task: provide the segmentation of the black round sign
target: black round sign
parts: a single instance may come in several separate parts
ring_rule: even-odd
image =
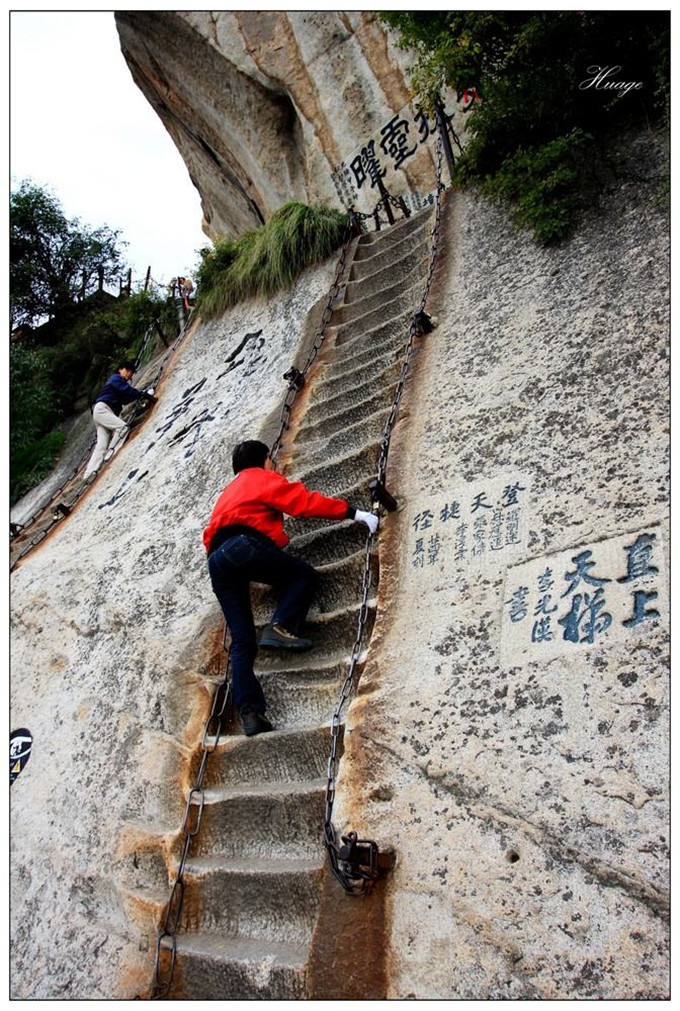
[[[10,784],[12,784],[27,763],[31,752],[33,740],[31,732],[24,728],[10,732]]]

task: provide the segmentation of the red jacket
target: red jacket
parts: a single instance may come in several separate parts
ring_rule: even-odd
[[[344,500],[326,497],[315,491],[309,491],[301,482],[291,482],[276,472],[257,467],[241,470],[217,499],[209,524],[203,533],[203,543],[208,551],[214,534],[222,527],[234,525],[243,525],[251,527],[266,535],[280,548],[284,548],[290,541],[283,528],[283,513],[298,517],[313,517],[341,520],[348,516],[348,503]]]

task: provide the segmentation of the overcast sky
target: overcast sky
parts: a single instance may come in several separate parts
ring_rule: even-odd
[[[166,283],[176,274],[191,272],[198,258],[194,250],[210,244],[201,229],[201,203],[180,155],[163,124],[134,82],[122,54],[112,12],[18,12],[10,15],[11,72],[10,77],[11,136],[10,163],[13,190],[25,177],[52,190],[69,218],[76,217],[89,226],[105,225],[122,231],[121,238],[127,241],[126,257],[133,270],[133,283],[143,280],[149,264],[155,281]]]

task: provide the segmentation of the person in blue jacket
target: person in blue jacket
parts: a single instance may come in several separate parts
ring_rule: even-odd
[[[107,380],[102,390],[96,399],[93,409],[93,419],[97,434],[97,439],[94,449],[83,476],[84,481],[98,469],[111,442],[111,452],[128,430],[128,426],[119,416],[124,405],[145,396],[156,403],[153,388],[141,391],[129,385],[134,372],[134,363],[124,362]]]

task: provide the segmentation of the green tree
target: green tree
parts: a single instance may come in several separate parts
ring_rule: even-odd
[[[77,218],[67,219],[57,199],[48,191],[25,179],[10,198],[10,287],[11,321],[13,328],[22,324],[33,324],[54,316],[65,307],[76,303],[97,288],[101,272],[104,284],[119,278],[124,266],[118,231],[102,226],[93,229],[83,225]]]
[[[12,503],[41,480],[49,471],[64,442],[63,433],[49,430],[56,420],[57,414],[53,387],[48,368],[38,352],[14,342],[10,346],[10,498]]]
[[[597,187],[597,165],[602,166],[601,149],[615,131],[640,123],[647,124],[667,109],[669,73],[669,12],[507,11],[452,11],[432,13],[386,13],[380,16],[398,32],[398,44],[417,53],[411,81],[415,96],[430,111],[444,86],[460,93],[474,87],[480,99],[467,115],[470,140],[456,170],[457,183],[478,185],[489,197],[509,199],[519,223],[530,225],[539,239],[547,243],[564,237],[572,229],[577,213]],[[616,68],[610,80],[641,83],[641,88],[625,92],[604,87],[583,87],[591,67]]]

